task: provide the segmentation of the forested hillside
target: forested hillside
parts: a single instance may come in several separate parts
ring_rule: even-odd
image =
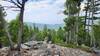
[[[43,30],[44,26],[47,26],[48,29],[53,29],[58,30],[60,26],[61,27],[63,28],[64,26],[63,22],[62,24],[48,24],[38,23],[26,22],[24,23],[30,27],[35,27],[33,26],[40,28],[38,29]]]

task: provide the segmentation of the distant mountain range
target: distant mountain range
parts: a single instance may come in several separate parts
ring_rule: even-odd
[[[37,23],[25,22],[26,25],[33,27],[34,25],[40,29],[43,29],[45,25],[46,25],[48,29],[59,29],[59,27],[64,27],[64,24],[45,24]]]

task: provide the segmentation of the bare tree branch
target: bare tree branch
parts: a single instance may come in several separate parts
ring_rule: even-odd
[[[17,1],[17,2],[20,6],[21,5],[23,4],[18,0]]]
[[[21,11],[19,10],[11,10],[14,11]]]
[[[5,1],[12,3],[18,7],[19,8],[21,8],[21,6],[12,0],[8,1],[9,0],[2,0]]]
[[[4,6],[2,7],[9,8],[17,8],[19,7],[11,6]]]
[[[11,1],[11,3],[15,4],[17,7],[21,8],[21,6],[17,4],[17,3],[12,0]]]

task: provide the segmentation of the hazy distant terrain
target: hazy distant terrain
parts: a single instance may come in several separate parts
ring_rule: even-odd
[[[47,24],[37,23],[25,22],[25,24],[27,24],[29,26],[34,27],[34,25],[40,29],[41,31],[43,29],[45,25],[46,25],[48,29],[59,29],[59,27],[63,27],[65,25],[63,24]]]

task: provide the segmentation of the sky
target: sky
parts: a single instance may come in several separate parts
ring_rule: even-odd
[[[62,13],[64,9],[64,4],[65,0],[34,0],[32,1],[28,1],[25,6],[24,18],[24,22],[40,23],[45,24],[60,24],[64,23],[63,20],[65,17],[63,13]],[[7,8],[6,10],[7,16],[4,18],[9,22],[14,19],[16,19],[16,15],[17,16],[19,12],[17,11],[12,11],[15,10],[19,10],[17,9],[13,9]],[[1,4],[4,6],[8,6],[13,5],[13,4],[6,2],[3,1],[1,2],[0,3]]]

